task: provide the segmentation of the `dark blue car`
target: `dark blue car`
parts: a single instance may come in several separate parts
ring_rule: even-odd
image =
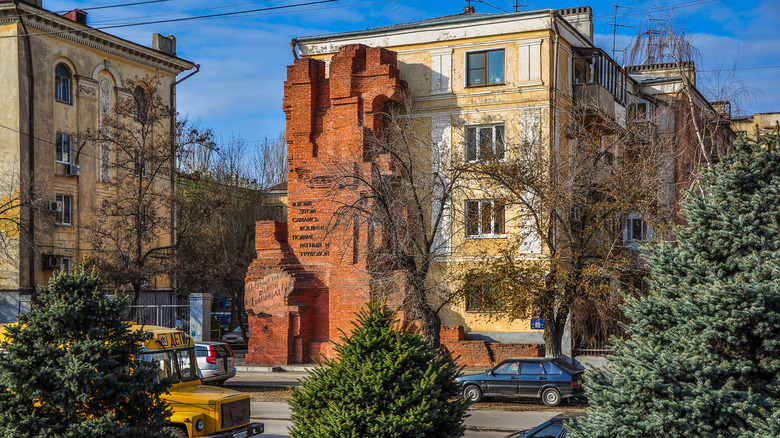
[[[473,402],[479,402],[485,397],[519,397],[540,399],[548,406],[557,406],[564,399],[582,395],[584,391],[582,384],[583,370],[579,369],[562,359],[534,358],[517,358],[505,360],[484,373],[458,377],[456,381],[462,386],[464,398]]]

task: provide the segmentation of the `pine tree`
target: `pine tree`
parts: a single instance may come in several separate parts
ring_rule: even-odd
[[[740,140],[714,169],[703,173],[703,196],[690,198],[682,208],[686,224],[677,229],[677,245],[663,245],[648,252],[651,269],[651,294],[643,299],[629,301],[626,310],[630,320],[626,338],[615,342],[609,367],[589,373],[586,384],[590,405],[587,418],[581,421],[576,437],[780,437],[780,236],[780,137],[764,137],[760,144]]]
[[[292,394],[291,406],[293,427],[289,430],[292,437],[376,437],[460,437],[464,432],[463,421],[468,405],[459,395],[459,389],[454,379],[460,372],[448,355],[441,356],[417,333],[401,327],[395,315],[384,304],[370,303],[367,308],[357,313],[358,319],[350,336],[343,336],[340,343],[335,346],[339,358],[326,361],[323,366],[314,370]]]
[[[80,264],[71,274],[57,273],[46,287],[39,291],[39,300],[30,311],[19,316],[19,324],[6,326],[6,339],[1,346],[4,352],[0,360],[0,437],[161,437],[170,414],[159,395],[167,391],[169,383],[156,381],[157,372],[152,364],[134,360],[141,351],[143,335],[140,331],[132,332],[122,320],[126,307],[126,300],[108,298],[100,290],[100,279]]]

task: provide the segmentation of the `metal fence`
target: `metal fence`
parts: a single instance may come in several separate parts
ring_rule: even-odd
[[[163,326],[177,329],[189,333],[190,305],[168,305],[162,304],[160,305],[133,305],[129,306],[128,319],[139,324]]]

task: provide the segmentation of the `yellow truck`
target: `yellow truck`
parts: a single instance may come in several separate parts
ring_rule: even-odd
[[[250,423],[250,400],[247,394],[219,387],[202,385],[199,376],[193,339],[183,332],[165,327],[131,324],[130,331],[142,330],[146,334],[139,359],[159,364],[159,378],[169,378],[172,383],[168,393],[162,396],[172,411],[170,433],[173,438],[248,438],[264,433],[264,423]],[[0,341],[4,338],[4,327],[0,324]]]

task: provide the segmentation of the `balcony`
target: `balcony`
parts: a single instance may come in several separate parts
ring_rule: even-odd
[[[615,115],[615,99],[611,93],[603,86],[597,83],[583,83],[574,85],[574,102],[577,107],[584,109],[587,114],[594,115],[598,114],[603,117],[614,119]]]

